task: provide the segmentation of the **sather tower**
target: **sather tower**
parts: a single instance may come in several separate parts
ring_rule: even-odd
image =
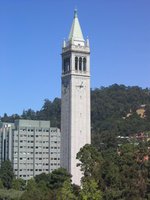
[[[75,9],[74,17],[71,29],[69,36],[68,41],[64,41],[62,51],[62,87],[61,120],[61,133],[62,137],[61,150],[61,166],[67,169],[72,175],[72,179],[73,183],[80,185],[80,180],[82,175],[79,167],[76,166],[79,161],[76,159],[76,155],[79,151],[81,147],[88,143],[89,145],[91,142],[91,135],[90,131],[91,127],[90,116],[90,55],[89,40],[84,40],[77,14],[77,12]]]

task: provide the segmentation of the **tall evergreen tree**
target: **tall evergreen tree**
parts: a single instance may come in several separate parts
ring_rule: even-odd
[[[6,187],[8,189],[10,189],[12,187],[12,183],[14,176],[14,174],[12,164],[9,160],[5,160],[7,161],[2,162],[0,170],[0,178],[5,188]]]

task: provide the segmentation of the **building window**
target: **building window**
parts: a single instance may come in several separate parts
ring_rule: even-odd
[[[83,71],[86,71],[86,58],[83,58]]]
[[[63,72],[66,73],[70,71],[70,58],[65,58],[64,61],[63,66],[64,64],[63,68]]]
[[[79,61],[79,69],[81,72],[82,68],[82,58],[80,56]]]
[[[75,57],[75,70],[78,70],[78,57]]]

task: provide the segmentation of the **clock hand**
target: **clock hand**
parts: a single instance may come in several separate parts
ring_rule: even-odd
[[[77,85],[75,86],[81,88],[85,87],[81,84],[82,85]]]

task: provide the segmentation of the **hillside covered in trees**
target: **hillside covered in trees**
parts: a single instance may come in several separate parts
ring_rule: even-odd
[[[122,136],[126,136],[137,133],[146,131],[150,131],[150,89],[143,89],[137,86],[128,87],[124,85],[119,85],[115,84],[109,87],[105,87],[97,88],[91,91],[91,110],[92,142],[95,146],[99,148],[101,144],[106,144],[107,147],[116,145],[115,139],[118,135]],[[22,115],[15,114],[11,116],[7,116],[7,114],[1,117],[1,121],[6,122],[12,122],[16,119],[20,118],[27,119],[50,120],[52,126],[60,127],[61,100],[61,99],[55,97],[54,101],[49,101],[51,100],[46,99],[43,106],[40,111],[35,111],[31,109],[25,110],[23,111]],[[137,109],[141,107],[141,105],[144,105],[144,117],[142,117],[137,113]]]

